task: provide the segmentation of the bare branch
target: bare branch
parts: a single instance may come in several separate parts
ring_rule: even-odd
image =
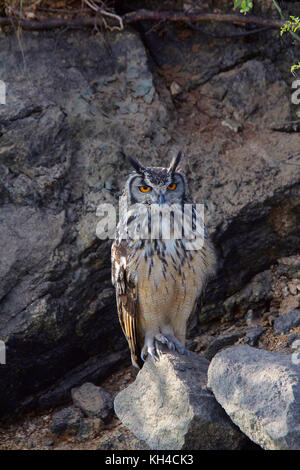
[[[101,8],[92,1],[94,0],[84,0],[85,4],[87,5],[93,10],[97,13],[101,14],[104,18],[102,18],[104,24],[106,28],[112,31],[114,30],[118,30],[120,31],[124,29],[123,21],[121,17],[118,15],[114,13],[108,11]],[[119,24],[119,26],[110,26],[105,19],[105,17],[107,17],[116,20]]]
[[[209,21],[231,23],[242,25],[251,24],[277,29],[282,28],[284,21],[271,18],[266,18],[258,17],[253,15],[229,14],[208,13],[194,12],[190,13],[186,12],[154,11],[144,10],[140,10],[128,13],[122,16],[116,15],[100,8],[98,11],[102,16],[98,18],[97,16],[85,18],[66,19],[62,18],[42,20],[33,20],[18,18],[12,16],[8,17],[0,17],[0,27],[11,25],[15,25],[19,26],[25,30],[50,30],[62,27],[76,28],[83,27],[91,27],[100,26],[103,24],[103,15],[111,20],[110,28],[123,29],[125,24],[130,24],[142,21],[149,21],[154,22],[158,21],[181,22],[205,22]]]

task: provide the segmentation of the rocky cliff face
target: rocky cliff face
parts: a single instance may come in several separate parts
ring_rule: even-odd
[[[212,39],[187,29],[171,28],[165,33],[152,30],[144,23],[141,35],[131,30],[95,36],[91,31],[40,33],[22,33],[20,40],[13,32],[0,36],[0,77],[7,85],[7,104],[0,107],[0,338],[6,342],[8,364],[0,366],[1,413],[36,406],[48,406],[64,399],[71,388],[88,380],[97,381],[118,365],[129,360],[127,348],[118,323],[110,277],[110,241],[101,241],[96,236],[96,208],[101,201],[116,204],[128,169],[117,157],[120,146],[146,164],[164,164],[175,149],[182,148],[186,156],[185,168],[195,199],[206,203],[206,223],[219,254],[218,276],[208,287],[204,304],[191,323],[191,335],[195,334],[199,324],[235,314],[236,303],[225,302],[241,290],[250,279],[280,257],[298,253],[300,242],[300,162],[297,114],[299,107],[291,103],[291,78],[285,75],[288,64],[284,45],[277,40],[277,33],[269,32],[255,39],[225,40]],[[262,298],[261,304],[267,305],[269,299]]]
[[[106,201],[117,204],[117,190],[121,184],[124,173],[116,155],[120,147],[131,145],[152,152],[149,135],[156,132],[162,141],[167,140],[167,114],[165,108],[156,95],[144,48],[137,35],[131,32],[95,37],[89,32],[64,35],[56,34],[23,34],[20,44],[14,34],[1,38],[1,77],[7,84],[7,105],[1,107],[1,335],[7,346],[7,365],[1,368],[1,405],[4,411],[35,392],[46,389],[70,370],[94,356],[98,356],[98,374],[103,374],[108,359],[110,368],[126,358],[120,352],[125,347],[114,306],[114,293],[110,280],[110,241],[101,242],[96,236],[96,209],[99,203]]]

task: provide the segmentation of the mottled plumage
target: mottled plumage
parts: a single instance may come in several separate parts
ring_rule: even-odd
[[[150,354],[156,360],[159,356],[159,343],[164,344],[171,350],[187,353],[185,346],[186,328],[187,320],[194,310],[207,280],[215,271],[216,261],[215,252],[206,235],[195,226],[197,214],[188,190],[184,173],[177,169],[181,156],[180,151],[168,168],[153,167],[145,168],[136,160],[130,157],[126,157],[135,170],[127,179],[121,201],[121,205],[124,209],[117,228],[115,240],[112,247],[112,280],[116,290],[117,306],[120,323],[129,345],[134,366],[141,367],[146,355]],[[183,229],[177,222],[182,219],[182,207],[187,217],[193,223]],[[167,211],[172,208],[170,236],[164,237],[169,227],[163,211]],[[201,242],[200,248],[195,241],[190,240],[191,233],[196,233]]]

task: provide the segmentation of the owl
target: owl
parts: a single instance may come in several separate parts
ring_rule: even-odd
[[[180,151],[172,160],[169,167],[146,167],[131,156],[122,155],[131,164],[134,170],[127,178],[120,202],[121,212],[112,249],[112,282],[116,290],[116,297],[119,320],[130,349],[132,364],[140,369],[148,354],[157,361],[165,348],[184,354],[190,354],[185,347],[187,321],[194,311],[208,279],[216,272],[216,253],[204,230],[196,229],[197,243],[193,241],[197,219],[197,211],[189,193],[185,174],[178,168],[182,155]],[[183,226],[182,221],[184,212],[189,216],[190,223]]]

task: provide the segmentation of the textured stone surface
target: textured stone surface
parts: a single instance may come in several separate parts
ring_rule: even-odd
[[[274,324],[274,328],[275,334],[279,335],[282,333],[286,334],[287,333],[294,327],[296,327],[300,325],[300,310],[296,309],[295,309],[275,319]]]
[[[130,430],[121,424],[118,427],[102,439],[100,444],[97,445],[97,450],[143,450],[148,450],[150,449],[145,442],[138,439],[135,436]]]
[[[152,449],[162,449],[167,450],[178,449],[240,449],[249,444],[247,440],[231,422],[210,392],[206,388],[208,361],[192,353],[190,357],[164,353],[158,362],[154,362],[149,358],[136,378],[135,382],[117,395],[114,402],[115,412],[124,425],[130,429],[138,439],[145,442]]]
[[[233,319],[235,313],[244,314],[250,309],[258,310],[262,307],[266,305],[272,296],[271,289],[271,285],[272,275],[271,271],[264,271],[253,277],[249,283],[240,291],[227,299],[224,303],[224,307],[226,314],[224,315],[224,319]]]
[[[96,417],[92,418],[86,418],[82,419],[80,425],[79,430],[77,436],[80,440],[87,440],[95,438],[103,427],[103,421],[99,418]]]
[[[266,328],[259,326],[255,327],[252,327],[246,330],[246,334],[245,341],[250,346],[256,346],[257,343],[260,337],[266,330]]]
[[[52,384],[52,386],[40,392],[38,396],[32,396],[27,398],[25,408],[39,408],[46,409],[52,406],[56,406],[70,400],[70,390],[75,387],[89,381],[97,382],[102,380],[106,377],[111,374],[124,363],[124,356],[126,355],[127,349],[116,353],[111,354],[107,357],[103,357],[102,355],[94,356],[68,372],[62,379]],[[125,365],[130,364],[130,359],[128,357],[127,363],[125,360]]]
[[[167,115],[164,105],[159,100],[154,88],[145,50],[139,37],[130,31],[96,37],[89,31],[67,33],[22,33],[22,53],[15,33],[0,36],[0,75],[7,85],[7,104],[0,108],[0,338],[6,342],[7,365],[0,370],[0,414],[26,406],[38,406],[40,401],[52,405],[51,398],[66,397],[71,387],[82,384],[82,374],[77,375],[78,367],[97,355],[101,377],[101,360],[107,375],[106,363],[110,363],[112,368],[121,360],[114,355],[126,347],[115,310],[114,293],[110,280],[110,241],[100,241],[96,235],[96,208],[100,202],[111,202],[117,206],[118,192],[122,184],[117,173],[124,174],[126,170],[116,155],[121,146],[153,148],[149,136],[155,134],[163,145],[168,139],[164,125]],[[62,381],[64,387],[56,391],[52,387]],[[76,376],[70,377],[72,370]]]
[[[213,340],[209,345],[204,355],[206,359],[211,360],[214,356],[217,353],[221,350],[227,347],[232,345],[242,337],[244,335],[241,333],[235,333],[233,334],[220,336]]]
[[[95,370],[85,377],[80,367],[97,356],[100,377],[123,360],[115,355],[126,347],[126,361],[129,355],[118,321],[110,278],[110,242],[98,240],[95,233],[97,223],[96,208],[100,202],[110,202],[116,205],[128,168],[118,159],[117,152],[121,147],[147,164],[161,165],[168,161],[173,150],[181,148],[186,155],[184,164],[192,192],[198,202],[205,201],[205,222],[219,253],[219,275],[208,285],[203,309],[197,308],[192,325],[228,315],[232,317],[236,310],[246,311],[252,306],[261,308],[268,299],[262,294],[258,301],[246,296],[238,302],[224,304],[225,300],[235,295],[258,273],[268,268],[275,259],[298,252],[300,242],[299,136],[290,125],[298,109],[290,100],[291,81],[289,60],[275,32],[269,31],[264,35],[224,42],[186,29],[179,25],[162,32],[144,24],[150,31],[144,37],[152,57],[150,69],[146,50],[138,34],[130,30],[96,35],[90,31],[22,32],[22,49],[14,31],[0,35],[0,78],[7,83],[7,104],[0,108],[0,339],[6,341],[7,365],[0,368],[0,414],[30,407],[49,406],[68,397],[71,388],[98,375]],[[221,125],[223,120],[232,120],[243,128],[237,133]],[[217,32],[237,32],[237,26],[217,24]],[[175,80],[181,92],[172,97],[168,88]]]
[[[274,353],[244,345],[231,347],[217,354],[211,362],[208,371],[208,386],[213,392],[217,400],[236,425],[252,440],[265,449],[277,450],[291,449],[300,450],[300,371],[299,364],[294,364],[292,355]]]
[[[72,407],[68,407],[61,410],[55,413],[52,417],[52,423],[50,427],[51,431],[55,434],[59,436],[72,436],[77,434],[80,428],[81,423],[83,415],[82,415],[81,411],[77,409]]]
[[[71,393],[74,405],[80,408],[85,415],[89,417],[96,417],[105,420],[112,416],[113,412],[113,398],[111,394],[102,388],[98,387],[91,383],[87,382],[80,386],[71,390]]]

